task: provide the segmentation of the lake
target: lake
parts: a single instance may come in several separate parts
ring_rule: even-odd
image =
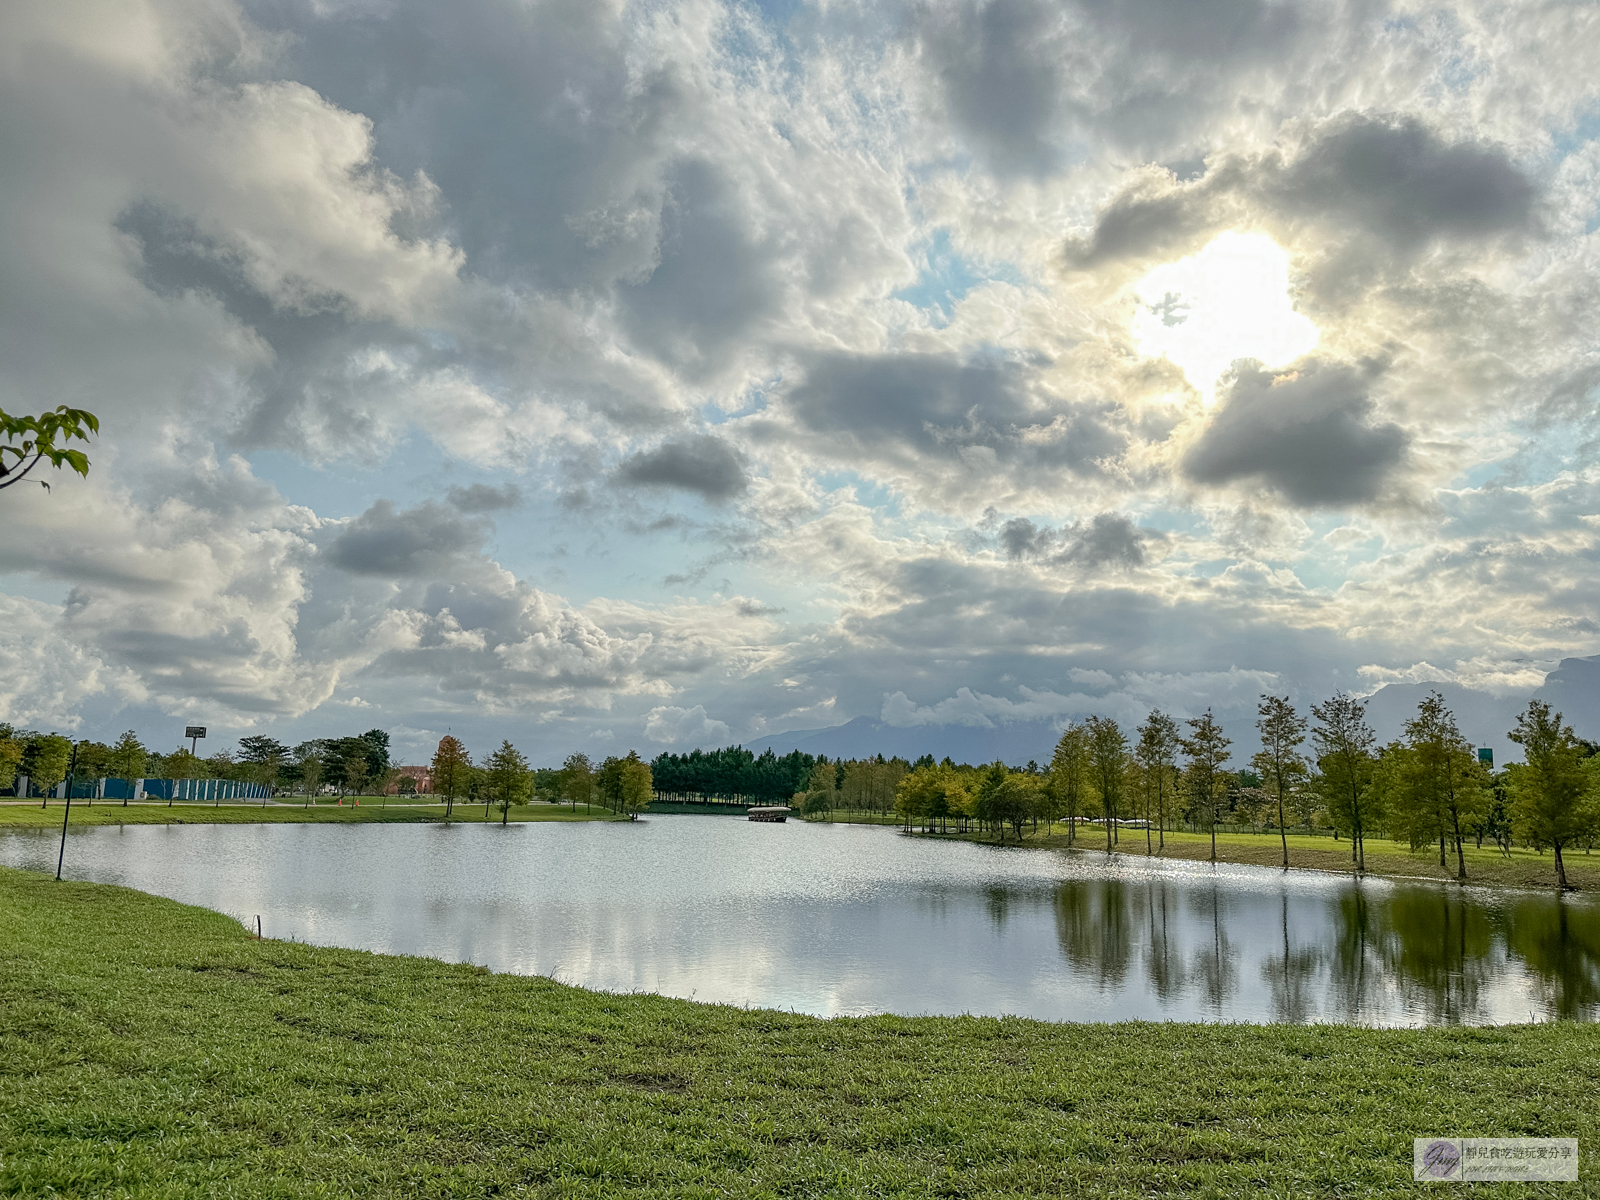
[[[1402,883],[1260,868],[992,847],[901,836],[892,828],[653,815],[633,823],[478,825],[201,825],[93,827],[69,835],[65,877],[120,884],[227,913],[273,937],[481,964],[498,971],[545,975],[593,989],[633,991],[817,1014],[1014,1014],[1050,1020],[1333,1021],[1380,1025],[1517,1022],[1600,1016],[1600,909],[1587,897]],[[59,833],[20,831],[0,835],[0,863],[54,873]]]

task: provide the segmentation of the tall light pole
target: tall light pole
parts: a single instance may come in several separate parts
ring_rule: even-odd
[[[60,851],[58,855],[58,867],[55,878],[59,883],[64,860],[64,853],[68,822],[70,815],[71,795],[75,772],[75,766],[79,743],[74,741],[66,781],[65,796],[66,804],[64,814]]]

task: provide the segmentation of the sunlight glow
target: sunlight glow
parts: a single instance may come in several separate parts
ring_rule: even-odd
[[[1315,348],[1319,332],[1308,318],[1294,310],[1289,293],[1289,259],[1287,253],[1265,234],[1228,232],[1217,237],[1197,254],[1153,269],[1136,287],[1138,306],[1131,329],[1141,356],[1165,356],[1180,368],[1209,405],[1217,382],[1236,359],[1254,358],[1270,369],[1286,366]]]

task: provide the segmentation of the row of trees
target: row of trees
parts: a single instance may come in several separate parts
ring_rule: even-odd
[[[1124,821],[1141,823],[1149,852],[1164,848],[1165,832],[1179,820],[1210,832],[1213,861],[1217,826],[1248,817],[1279,830],[1284,866],[1289,866],[1288,828],[1323,821],[1350,840],[1354,868],[1364,871],[1367,833],[1382,832],[1418,848],[1437,843],[1441,867],[1453,847],[1458,879],[1467,877],[1464,841],[1491,839],[1507,851],[1514,840],[1539,850],[1552,849],[1558,882],[1567,886],[1563,851],[1600,833],[1600,756],[1543,702],[1532,701],[1509,736],[1523,747],[1526,761],[1495,775],[1478,758],[1440,695],[1429,694],[1396,742],[1380,748],[1359,701],[1343,693],[1311,707],[1308,719],[1284,697],[1262,695],[1256,725],[1262,745],[1245,770],[1228,770],[1230,740],[1210,711],[1181,723],[1156,710],[1129,735],[1114,719],[1098,715],[1069,725],[1061,734],[1047,768],[970,767],[924,759],[903,773],[896,786],[896,808],[905,820],[931,829],[973,823],[1005,839],[1008,830],[1020,839],[1026,824],[1066,822],[1069,844],[1075,844],[1079,821],[1101,823],[1108,853],[1117,845]],[[816,807],[814,779],[803,800],[808,812]]]
[[[309,796],[331,788],[343,796],[371,787],[382,790],[394,781],[396,770],[390,759],[388,733],[375,729],[358,736],[309,740],[291,748],[266,735],[240,738],[238,752],[224,750],[202,758],[183,746],[165,755],[151,750],[130,729],[114,745],[86,739],[75,744],[64,736],[0,725],[0,777],[8,785],[20,773],[42,792],[53,790],[71,771],[77,780],[111,778],[127,781],[131,788],[137,779],[212,779],[252,782]]]
[[[709,800],[745,803],[783,803],[805,788],[818,758],[796,751],[780,758],[769,749],[759,755],[738,745],[709,751],[696,749],[686,754],[661,753],[650,764],[655,791],[664,799]]]
[[[434,792],[445,799],[447,816],[453,815],[454,804],[459,800],[484,803],[486,818],[492,806],[501,812],[504,825],[513,806],[526,804],[533,798],[558,803],[601,805],[618,814],[633,814],[645,810],[653,796],[651,768],[633,751],[622,757],[611,756],[597,765],[585,754],[572,754],[559,770],[533,769],[525,756],[507,740],[476,764],[462,742],[450,734],[440,740],[430,767]]]

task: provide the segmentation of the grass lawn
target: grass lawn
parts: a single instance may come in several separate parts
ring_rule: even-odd
[[[465,966],[253,939],[230,918],[131,891],[0,869],[0,1195],[104,1197],[861,1196],[1440,1195],[1410,1180],[1412,1136],[1578,1136],[1584,1179],[1570,1185],[1474,1185],[1473,1196],[1594,1195],[1600,1188],[1600,1027],[1580,1025],[1380,1031],[1335,1026],[1063,1025],[995,1018],[818,1019],[635,995],[613,996]]]
[[[1479,850],[1469,844],[1464,848],[1469,884],[1554,888],[1556,880],[1553,856],[1515,846],[1508,857],[1490,844]],[[1365,866],[1369,875],[1455,880],[1456,862],[1453,847],[1447,856],[1448,867],[1440,868],[1437,846],[1413,853],[1406,844],[1368,836],[1366,841]],[[1290,866],[1349,873],[1352,869],[1350,842],[1329,837],[1289,834]],[[1218,832],[1217,857],[1221,861],[1281,866],[1282,849],[1278,833]],[[1581,849],[1570,848],[1563,854],[1569,883],[1583,890],[1600,888],[1600,857],[1584,854]],[[1165,856],[1207,861],[1211,851],[1209,834],[1167,831]],[[1144,830],[1121,830],[1116,851],[1143,856],[1146,852]],[[1078,845],[1085,850],[1104,850],[1104,829],[1093,826],[1079,829]],[[1058,824],[1056,837],[1026,837],[1025,844],[1066,846],[1066,832]]]
[[[1469,884],[1482,886],[1555,887],[1553,856],[1516,846],[1507,857],[1491,844],[1479,850],[1468,842],[1465,852]],[[1366,868],[1369,875],[1454,880],[1457,872],[1453,847],[1448,851],[1446,868],[1439,867],[1437,845],[1413,853],[1406,844],[1369,836],[1366,843]],[[1349,873],[1352,869],[1350,842],[1324,835],[1288,834],[1291,867]],[[1282,849],[1278,833],[1218,832],[1217,841],[1218,861],[1275,866],[1282,864]],[[1568,848],[1563,854],[1569,883],[1580,890],[1600,890],[1600,855],[1587,854],[1580,848]],[[1167,830],[1165,857],[1208,861],[1211,851],[1209,834]],[[1052,834],[1024,832],[1023,847],[1065,849],[1069,846],[1065,824],[1058,822]],[[1104,851],[1104,832],[1102,826],[1079,824],[1075,846],[1086,851]],[[1119,853],[1144,856],[1146,844],[1144,830],[1122,829],[1115,849]],[[840,814],[840,820],[865,823],[886,823],[875,814]],[[989,843],[997,840],[985,834],[951,835]],[[1018,844],[1008,836],[1008,844]]]
[[[443,822],[444,804],[421,804],[364,796],[358,806],[349,796],[342,807],[327,799],[308,806],[287,799],[262,806],[259,802],[225,801],[218,805],[202,801],[176,801],[169,807],[166,801],[130,802],[125,808],[120,800],[72,801],[71,826],[135,824],[324,823]],[[51,800],[45,809],[37,800],[25,803],[0,802],[0,828],[61,828],[65,801]],[[601,808],[586,809],[536,802],[511,809],[510,821],[625,820]],[[482,824],[485,820],[483,806],[457,801],[451,821]],[[498,824],[502,815],[492,808],[488,820]]]

